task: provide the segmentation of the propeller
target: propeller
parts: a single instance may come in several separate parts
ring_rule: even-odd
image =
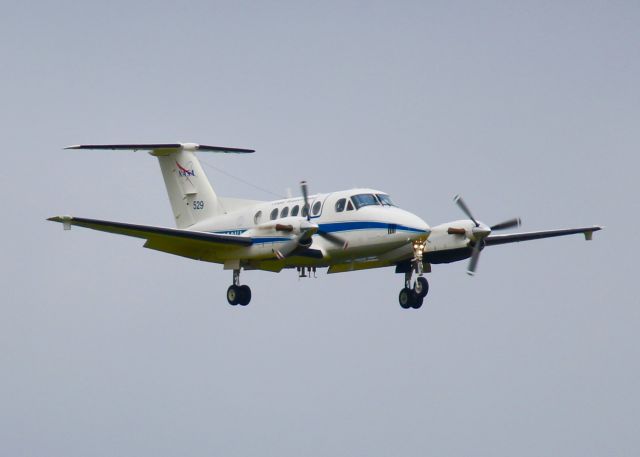
[[[302,221],[299,226],[299,234],[294,237],[289,241],[280,246],[280,248],[274,252],[277,258],[280,260],[284,259],[292,254],[297,248],[308,248],[311,244],[311,236],[318,231],[318,225],[306,221]],[[285,231],[293,231],[293,226],[277,224],[275,229]]]
[[[301,222],[299,228],[300,233],[289,241],[283,244],[275,253],[276,256],[280,261],[290,256],[299,248],[308,248],[311,244],[311,237],[315,234],[325,239],[331,243],[340,246],[345,250],[347,246],[347,241],[340,237],[327,232],[321,231],[318,225],[310,222],[311,216],[311,207],[309,203],[309,195],[307,181],[301,181],[300,185],[304,203],[302,213],[302,217],[306,217],[306,221]],[[291,224],[275,224],[275,230],[284,231],[292,232],[294,228]]]
[[[470,240],[473,241],[471,257],[467,269],[467,273],[472,276],[475,274],[479,260],[480,252],[484,246],[484,239],[489,236],[492,232],[516,227],[521,225],[521,218],[514,218],[495,224],[490,227],[480,223],[474,218],[470,210],[460,195],[456,195],[453,200],[459,207],[475,225],[471,230]],[[467,230],[459,228],[449,228],[447,233],[465,235]]]

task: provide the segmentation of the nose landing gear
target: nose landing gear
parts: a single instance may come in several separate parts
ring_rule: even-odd
[[[413,308],[418,309],[422,306],[424,299],[428,293],[429,289],[429,284],[427,280],[423,275],[423,268],[422,255],[424,248],[424,243],[416,242],[413,246],[415,255],[412,268],[405,272],[404,288],[400,291],[399,298],[400,306],[405,309]],[[413,288],[411,282],[414,270],[419,275],[413,283]]]
[[[239,285],[240,270],[233,270],[233,284],[228,288],[227,293],[227,299],[229,304],[233,306],[239,305],[244,306],[248,305],[251,299],[251,289],[246,285]]]

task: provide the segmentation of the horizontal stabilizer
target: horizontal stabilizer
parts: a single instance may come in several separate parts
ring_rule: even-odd
[[[64,149],[76,149],[99,150],[120,150],[165,151],[168,153],[181,150],[190,151],[203,151],[225,153],[252,153],[256,151],[252,149],[247,149],[202,145],[194,143],[152,143],[148,144],[94,144],[74,145],[65,147]]]

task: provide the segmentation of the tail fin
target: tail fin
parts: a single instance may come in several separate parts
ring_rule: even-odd
[[[176,223],[177,228],[186,228],[205,219],[213,217],[221,213],[221,205],[195,154],[197,150],[228,153],[251,153],[255,150],[200,145],[192,143],[185,143],[181,144],[128,144],[106,145],[81,145],[71,146],[64,149],[95,149],[118,150],[144,150],[158,158]]]

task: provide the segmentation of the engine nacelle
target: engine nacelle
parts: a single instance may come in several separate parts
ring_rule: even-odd
[[[263,223],[245,232],[245,235],[250,236],[298,236],[304,234],[308,234],[309,238],[313,234],[317,232],[317,225],[309,222],[304,217],[289,217],[278,219]]]
[[[459,249],[467,248],[473,236],[473,228],[476,226],[469,220],[459,220],[438,225],[431,228],[431,233],[428,239],[425,249],[425,253]]]

